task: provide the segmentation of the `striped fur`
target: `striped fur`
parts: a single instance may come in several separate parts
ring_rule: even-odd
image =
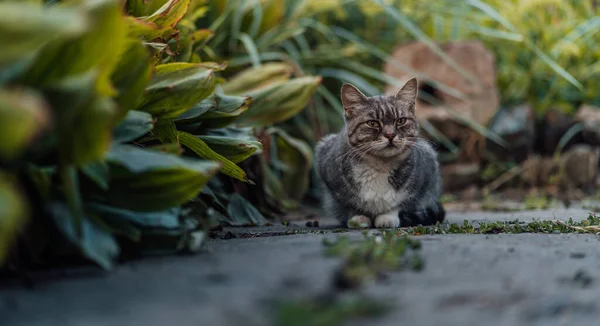
[[[366,97],[357,89],[349,84],[342,87],[342,102],[344,106],[346,125],[344,129],[337,134],[328,135],[319,142],[316,149],[316,166],[318,174],[323,182],[323,203],[325,211],[345,224],[350,220],[371,220],[370,225],[377,227],[391,227],[417,225],[427,225],[444,220],[445,212],[439,201],[441,185],[437,154],[428,141],[419,138],[419,127],[414,113],[417,90],[416,80],[412,79],[394,96],[382,96]]]

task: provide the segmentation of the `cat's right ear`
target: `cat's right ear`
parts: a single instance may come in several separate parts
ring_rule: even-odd
[[[368,98],[354,86],[350,84],[343,84],[341,91],[341,101],[344,108],[346,118],[352,118],[354,114],[354,111],[365,104]]]

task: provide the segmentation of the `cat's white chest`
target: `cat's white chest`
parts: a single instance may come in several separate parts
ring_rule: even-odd
[[[353,174],[355,182],[357,182],[360,190],[358,196],[365,211],[375,214],[384,214],[399,206],[401,202],[405,199],[406,195],[404,191],[396,191],[390,182],[390,173],[385,169],[379,169],[367,164],[361,163],[353,166]]]

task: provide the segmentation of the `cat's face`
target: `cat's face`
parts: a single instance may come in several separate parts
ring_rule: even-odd
[[[381,96],[367,97],[355,87],[349,84],[344,84],[341,93],[341,97],[345,112],[346,130],[349,143],[359,155],[368,155],[383,158],[392,158],[402,154],[413,145],[418,135],[419,128],[415,114],[415,107],[418,88],[416,79],[412,78],[393,96]]]

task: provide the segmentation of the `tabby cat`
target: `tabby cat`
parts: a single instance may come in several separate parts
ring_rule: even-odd
[[[441,182],[437,154],[428,141],[419,137],[419,127],[415,114],[415,110],[418,87],[417,80],[412,78],[393,96],[379,96],[367,97],[351,84],[344,84],[341,91],[341,98],[344,109],[345,126],[339,133],[326,136],[318,144],[316,150],[316,163],[317,172],[324,185],[323,203],[326,213],[348,226],[380,227],[391,227],[423,225],[430,225],[444,220],[445,212],[439,200],[441,189]]]

